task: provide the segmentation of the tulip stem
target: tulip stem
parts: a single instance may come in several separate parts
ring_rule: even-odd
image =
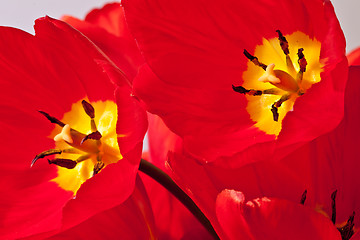
[[[208,219],[194,202],[175,182],[163,171],[151,163],[143,159],[141,159],[139,170],[146,174],[159,183],[175,196],[199,221],[215,239],[220,239],[213,227]]]

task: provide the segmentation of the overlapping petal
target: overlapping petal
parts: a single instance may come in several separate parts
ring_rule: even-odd
[[[60,230],[48,232],[32,236],[24,239],[30,240],[33,239],[89,239],[120,239],[154,239],[157,234],[154,225],[154,219],[151,210],[150,203],[143,184],[139,177],[136,180],[135,190],[127,200],[120,204],[110,209],[101,212],[91,217],[85,221],[73,227],[66,230]]]
[[[293,173],[289,171],[279,164],[268,162],[258,162],[250,164],[246,166],[235,169],[223,168],[210,164],[202,164],[197,160],[183,155],[179,153],[171,153],[169,156],[169,163],[172,172],[170,174],[174,179],[195,202],[209,219],[220,237],[224,234],[223,230],[216,217],[215,206],[217,195],[227,188],[234,189],[242,192],[251,199],[265,196],[289,199],[293,201],[298,202],[304,189],[304,185],[293,177]]]
[[[72,104],[86,98],[90,101],[109,100],[114,101],[126,99],[131,103],[130,86],[125,78],[119,76],[110,80],[99,61],[108,61],[107,57],[103,55],[96,46],[80,33],[65,23],[51,18],[45,17],[36,21],[34,36],[17,29],[1,27],[0,41],[1,105],[0,111],[2,116],[0,131],[5,140],[2,147],[3,157],[0,163],[3,172],[1,180],[2,187],[1,192],[1,228],[0,235],[4,238],[18,238],[56,229],[62,225],[61,220],[64,208],[64,217],[69,227],[73,226],[97,213],[117,205],[123,201],[131,194],[135,181],[135,174],[140,159],[142,140],[145,133],[144,127],[128,130],[137,137],[131,140],[133,148],[128,147],[123,154],[124,158],[117,163],[110,165],[80,188],[78,195],[66,205],[73,197],[73,193],[63,190],[50,180],[57,176],[56,169],[46,163],[40,161],[30,170],[30,164],[32,157],[46,149],[54,148],[54,141],[49,138],[54,126],[36,111],[42,110],[60,119],[66,112],[70,111]],[[118,123],[117,128],[124,130],[124,125],[131,127],[133,123],[128,123],[135,117],[142,126],[146,126],[146,116],[144,112],[138,114],[131,112],[135,109],[126,108],[117,110],[123,115],[133,117]],[[115,95],[115,89],[114,82],[122,82]],[[80,209],[84,203],[87,207],[86,211]],[[119,71],[115,66],[109,63],[109,67]],[[125,96],[117,96],[126,92]]]
[[[187,210],[183,204],[172,195],[169,191],[149,177],[145,175],[141,175],[148,193],[154,214],[159,239],[210,239],[211,237],[207,231],[193,215]],[[149,152],[146,153],[146,159],[164,171],[167,172],[166,166],[167,154],[169,150],[173,151],[181,147],[181,138],[173,133],[166,127],[161,119],[157,116],[152,114],[148,114],[149,124],[148,136],[149,146]]]
[[[49,238],[54,240],[57,239],[151,239],[148,231],[146,222],[141,218],[141,214],[131,198],[129,198],[122,204],[113,208],[97,214],[86,221],[68,230]]]
[[[341,120],[343,113],[343,94],[347,76],[347,64],[345,56],[345,41],[330,1],[228,1],[223,2],[213,1],[162,1],[128,0],[123,2],[126,17],[130,27],[149,65],[143,66],[134,82],[134,93],[141,98],[149,111],[162,117],[169,128],[183,138],[185,149],[200,160],[212,161],[221,156],[231,156],[240,151],[247,150],[253,155],[253,147],[266,143],[269,159],[275,149],[281,149],[280,153],[284,155],[308,141],[333,129]],[[294,104],[294,111],[288,113],[283,121],[282,130],[275,145],[275,137],[255,128],[246,109],[246,98],[230,89],[232,84],[242,84],[242,76],[246,68],[248,60],[243,56],[243,49],[253,52],[256,46],[262,44],[263,39],[275,38],[277,28],[287,35],[299,31],[321,43],[320,61],[325,63],[320,83],[316,84]],[[244,159],[240,164],[248,163],[249,159]]]
[[[249,201],[245,201],[245,195],[241,192],[226,189],[218,195],[216,203],[216,211],[220,223],[227,235],[228,239],[291,239],[297,240],[308,239],[341,240],[340,234],[331,221],[321,214],[300,204],[281,199],[266,198],[266,197],[254,199]]]
[[[211,239],[212,237],[194,216],[186,209],[184,205],[171,194],[168,190],[152,179],[145,175],[141,175],[147,190],[150,199],[151,205],[154,215],[158,239]]]
[[[81,32],[94,42],[122,71],[126,73],[127,77],[132,81],[136,74],[139,66],[143,64],[144,61],[136,44],[134,39],[131,35],[126,24],[123,11],[119,3],[110,3],[99,9],[95,9],[88,13],[84,20],[81,20],[71,16],[64,16],[63,20]]]

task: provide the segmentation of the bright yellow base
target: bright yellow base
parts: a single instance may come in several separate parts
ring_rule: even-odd
[[[116,131],[117,117],[117,107],[115,103],[111,101],[99,101],[95,102],[90,102],[95,110],[95,121],[98,131],[102,134],[100,152],[102,156],[102,161],[107,165],[116,162],[122,158],[119,150]],[[58,176],[52,180],[58,184],[63,190],[72,191],[75,195],[81,184],[92,176],[94,164],[97,160],[97,154],[93,154],[90,159],[79,163],[77,165],[74,169],[68,169],[57,166],[58,170]],[[91,133],[90,117],[85,113],[80,100],[72,105],[72,109],[67,113],[65,113],[61,121],[70,125],[71,128],[76,130],[85,134]],[[65,158],[75,160],[81,155],[77,154],[61,153],[63,154],[56,156],[59,158]],[[65,149],[70,147],[65,141],[57,141],[55,149]],[[61,128],[57,125],[50,136],[52,138],[60,132],[61,132]],[[84,151],[80,154],[86,154]]]
[[[278,136],[282,127],[282,121],[288,112],[292,110],[294,104],[297,97],[293,97],[289,100],[283,103],[281,107],[278,109],[279,115],[279,122],[274,122],[271,107],[273,103],[280,99],[281,96],[277,95],[247,96],[246,97],[248,101],[247,110],[252,120],[256,123],[255,127],[268,134]],[[299,48],[303,48],[305,57],[308,63],[306,71],[303,76],[301,87],[305,91],[310,88],[313,84],[321,81],[320,73],[321,73],[323,64],[319,62],[320,56],[321,43],[315,39],[310,39],[308,36],[301,32],[297,32],[285,36],[289,44],[290,56],[293,62],[294,67],[296,71],[299,71],[299,66],[297,62],[298,58],[297,53]],[[296,79],[296,74],[289,72],[286,63],[286,58],[280,46],[278,38],[274,38],[269,40],[263,38],[263,44],[256,47],[254,54],[259,60],[261,62],[267,65],[273,63],[275,64],[275,69],[282,70],[289,73]],[[274,88],[273,84],[257,81],[265,72],[260,68],[249,61],[247,70],[243,74],[243,78],[244,82],[242,86],[248,89],[262,90],[267,89]]]

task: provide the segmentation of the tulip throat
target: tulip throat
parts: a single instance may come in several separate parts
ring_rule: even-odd
[[[115,103],[111,101],[100,101],[90,103],[84,100],[72,104],[71,110],[64,114],[63,118],[59,120],[42,111],[39,112],[56,125],[49,137],[54,139],[54,148],[43,152],[37,155],[33,160],[31,166],[39,159],[54,155],[54,159],[48,159],[49,164],[54,164],[57,168],[57,177],[51,180],[56,183],[64,190],[71,191],[75,194],[83,182],[100,172],[107,165],[116,162],[122,158],[119,150],[116,131],[117,115],[117,108]]]
[[[292,111],[296,100],[304,94],[312,85],[321,81],[320,75],[323,65],[320,61],[320,55],[321,43],[301,32],[295,32],[289,35],[284,36],[281,31],[277,30],[278,37],[270,39],[263,39],[263,43],[255,48],[254,56],[244,49],[244,56],[250,60],[247,65],[247,69],[242,75],[243,83],[239,86],[233,86],[233,90],[244,95],[248,102],[246,109],[258,129],[268,134],[278,136],[282,127],[282,121],[288,113]]]

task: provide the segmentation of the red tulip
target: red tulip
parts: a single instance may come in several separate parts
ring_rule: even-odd
[[[1,109],[1,134],[5,141],[3,147],[3,157],[0,163],[3,170],[1,180],[1,224],[0,237],[9,239],[24,237],[58,229],[68,229],[105,210],[112,208],[126,200],[134,189],[135,178],[141,154],[142,142],[147,126],[146,114],[131,95],[131,89],[128,81],[121,72],[97,47],[79,32],[63,22],[46,17],[36,20],[34,36],[14,28],[0,27],[0,39]],[[31,159],[36,164],[30,169]]]
[[[332,6],[329,0],[310,1],[306,0],[288,1],[228,1],[219,3],[219,1],[161,1],[127,0],[122,2],[129,26],[148,64],[143,66],[134,82],[134,94],[142,100],[149,111],[160,116],[171,130],[183,138],[185,150],[194,157],[204,162],[213,161],[221,156],[229,157],[239,152],[252,157],[240,160],[237,166],[263,158],[280,158],[309,141],[334,129],[342,119],[344,90],[347,77],[347,63],[345,55],[345,40]],[[264,151],[258,156],[260,146]]]

